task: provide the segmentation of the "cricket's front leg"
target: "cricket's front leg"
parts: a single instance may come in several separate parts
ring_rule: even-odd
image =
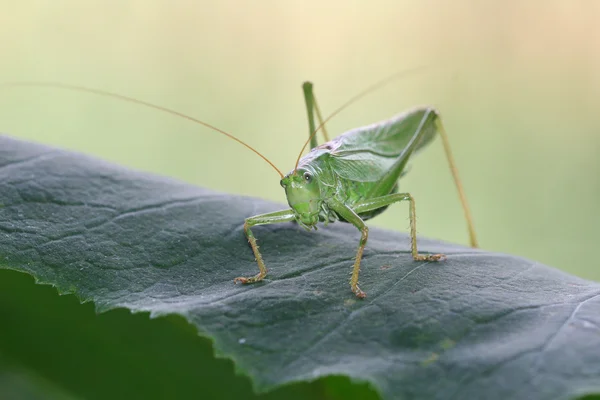
[[[368,239],[368,228],[364,222],[356,212],[338,200],[330,200],[328,203],[329,207],[346,220],[354,225],[361,233],[361,237],[354,263],[350,282],[351,290],[357,297],[362,299],[366,297],[366,293],[358,287],[358,282],[360,267],[364,249]]]
[[[255,256],[259,269],[259,273],[252,277],[238,277],[234,279],[234,283],[240,283],[244,284],[257,282],[262,280],[266,275],[267,271],[255,237],[254,236],[250,228],[256,225],[274,224],[278,223],[287,222],[294,220],[294,215],[292,210],[284,210],[276,212],[258,215],[246,219],[244,225],[244,231]]]
[[[414,198],[408,193],[396,193],[378,197],[364,201],[355,205],[353,208],[356,213],[362,213],[378,209],[394,203],[407,200],[409,201],[410,217],[411,250],[413,259],[417,261],[438,261],[446,258],[445,254],[419,254],[417,247],[416,224],[416,214]]]

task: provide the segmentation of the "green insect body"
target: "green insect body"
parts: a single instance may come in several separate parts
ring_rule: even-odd
[[[288,203],[294,212],[296,221],[302,226],[309,229],[313,228],[318,221],[326,223],[340,220],[348,223],[343,214],[338,214],[331,200],[342,203],[351,209],[367,200],[391,194],[397,192],[397,181],[402,174],[409,158],[416,151],[425,145],[434,137],[435,131],[423,129],[408,142],[402,128],[406,127],[417,132],[419,123],[436,117],[435,111],[428,109],[422,109],[409,112],[387,121],[348,132],[327,143],[313,148],[309,154],[301,159],[296,170],[292,171],[281,180],[281,184],[285,190]],[[385,207],[357,213],[364,222],[384,211]]]
[[[246,218],[244,229],[259,266],[259,273],[252,278],[236,277],[235,282],[248,283],[260,281],[265,277],[267,270],[251,227],[258,225],[295,221],[308,230],[315,228],[318,222],[329,223],[337,220],[353,224],[360,232],[361,236],[350,282],[351,289],[357,297],[363,298],[367,295],[357,286],[362,256],[368,237],[368,228],[365,221],[384,211],[391,204],[405,200],[410,202],[412,255],[415,260],[427,260],[436,261],[445,258],[442,254],[422,255],[417,252],[415,206],[413,197],[408,193],[397,193],[397,182],[403,173],[410,157],[431,142],[441,128],[438,112],[431,108],[417,108],[386,121],[349,131],[319,146],[311,137],[312,150],[298,162],[297,167],[281,179],[281,185],[285,190],[288,203],[291,209]],[[305,88],[311,135],[315,130],[311,109],[312,91]]]
[[[382,122],[349,131],[328,142],[324,123],[351,103],[386,83],[410,71],[404,71],[379,82],[353,98],[324,120],[314,98],[311,83],[307,81],[303,86],[309,122],[309,140],[311,151],[296,162],[296,167],[285,176],[263,155],[251,146],[234,136],[205,122],[173,110],[129,97],[100,90],[60,83],[44,82],[16,82],[0,84],[0,88],[25,87],[49,87],[84,92],[113,98],[141,105],[189,120],[226,136],[236,141],[255,153],[272,166],[281,176],[280,184],[284,188],[290,209],[250,217],[245,220],[244,230],[259,267],[259,273],[250,278],[242,277],[235,278],[235,283],[251,283],[261,281],[268,272],[251,228],[255,226],[295,221],[307,230],[315,229],[319,222],[326,224],[336,221],[352,223],[361,234],[350,281],[351,289],[357,297],[363,298],[367,295],[357,286],[362,256],[368,237],[368,228],[365,221],[384,211],[391,204],[403,201],[409,201],[411,248],[413,260],[436,261],[445,258],[443,254],[419,255],[417,248],[415,204],[413,197],[408,193],[398,193],[397,181],[402,175],[411,156],[428,144],[437,134],[441,136],[446,154],[462,204],[467,222],[472,247],[478,247],[470,213],[449,147],[448,140],[437,111],[432,108],[417,108]],[[327,141],[321,145],[317,145],[316,134],[321,128]],[[315,112],[320,122],[319,127],[315,129]]]

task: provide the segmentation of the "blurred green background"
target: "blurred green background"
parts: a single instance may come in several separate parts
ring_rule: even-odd
[[[166,1],[0,0],[0,81],[53,81],[82,85],[128,95],[187,113],[228,131],[255,146],[284,171],[290,170],[308,132],[300,83],[312,79],[321,108],[325,115],[371,84],[395,72],[426,64],[430,69],[403,78],[362,99],[331,121],[329,131],[335,134],[389,117],[414,105],[427,104],[439,107],[449,134],[483,248],[525,256],[587,278],[600,280],[596,251],[599,240],[600,152],[600,1],[531,1],[527,2],[435,1]],[[239,145],[201,127],[158,112],[114,100],[52,89],[31,88],[0,90],[0,132],[83,152],[142,170],[152,171],[216,190],[286,202],[275,172],[265,163]],[[467,236],[460,206],[439,140],[413,161],[411,171],[401,182],[401,188],[416,197],[419,235],[467,244]],[[407,232],[408,218],[406,206],[395,206],[370,224]]]

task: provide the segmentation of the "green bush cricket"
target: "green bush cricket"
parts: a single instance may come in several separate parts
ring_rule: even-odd
[[[244,223],[244,231],[258,264],[259,273],[251,277],[239,277],[234,279],[235,283],[247,284],[262,281],[268,272],[251,228],[255,226],[295,221],[307,230],[315,229],[319,222],[326,224],[336,221],[347,222],[355,226],[361,234],[350,281],[351,290],[359,299],[367,296],[359,287],[358,282],[361,262],[369,231],[365,221],[381,213],[391,204],[403,201],[409,201],[411,249],[413,259],[417,261],[437,261],[446,258],[443,254],[419,254],[417,247],[415,202],[410,193],[398,193],[397,181],[403,174],[410,157],[431,142],[437,132],[442,137],[444,148],[459,194],[467,222],[471,247],[478,247],[470,213],[451,153],[447,136],[437,111],[430,107],[415,108],[384,121],[348,131],[329,141],[324,124],[343,109],[358,99],[407,71],[383,80],[363,91],[340,107],[326,119],[322,118],[314,96],[312,83],[304,82],[303,88],[309,123],[309,138],[300,152],[293,170],[284,176],[270,160],[245,142],[226,132],[207,123],[179,112],[129,97],[100,90],[67,84],[39,82],[17,82],[0,85],[4,87],[23,86],[45,86],[86,92],[115,98],[139,104],[190,120],[222,134],[245,146],[262,158],[279,173],[290,208],[247,218]],[[318,146],[316,135],[319,130],[323,131],[326,142]],[[310,152],[302,158],[302,153],[310,142]],[[315,113],[319,121],[319,126],[315,127]]]
[[[463,205],[468,224],[471,245],[477,248],[477,242],[470,214],[449,146],[448,139],[437,111],[431,107],[416,108],[382,122],[349,131],[329,141],[325,132],[326,143],[317,145],[316,132],[325,125],[315,101],[311,82],[305,82],[303,86],[309,122],[309,139],[301,151],[294,169],[282,178],[280,183],[285,190],[290,209],[255,216],[245,219],[244,230],[259,265],[259,273],[251,278],[237,277],[234,282],[245,283],[258,282],[266,276],[267,271],[251,227],[258,225],[295,221],[307,230],[316,229],[317,222],[322,222],[326,225],[337,220],[350,223],[358,229],[361,235],[350,281],[351,291],[361,299],[367,295],[357,286],[362,256],[368,237],[368,228],[365,221],[381,213],[391,204],[402,201],[409,201],[410,219],[411,249],[413,259],[417,261],[437,261],[445,258],[444,254],[422,255],[417,250],[415,201],[409,193],[397,193],[398,182],[411,156],[430,142],[438,132],[442,136],[446,153]],[[336,111],[332,116],[355,99],[383,84],[382,82],[366,90]],[[305,156],[300,158],[304,148],[310,142],[311,151]],[[319,117],[320,125],[315,129],[314,113]]]

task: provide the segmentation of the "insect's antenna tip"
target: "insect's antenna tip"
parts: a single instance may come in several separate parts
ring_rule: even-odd
[[[65,84],[57,82],[43,82],[30,81],[26,82],[16,82],[0,83],[0,88],[21,87],[48,87],[89,93],[101,96],[105,96],[140,105],[182,118],[198,124],[217,132],[237,142],[253,152],[269,164],[280,176],[283,180],[284,175],[269,159],[257,150],[245,142],[231,134],[201,120],[171,109],[127,96],[122,95],[106,91],[77,85]]]

